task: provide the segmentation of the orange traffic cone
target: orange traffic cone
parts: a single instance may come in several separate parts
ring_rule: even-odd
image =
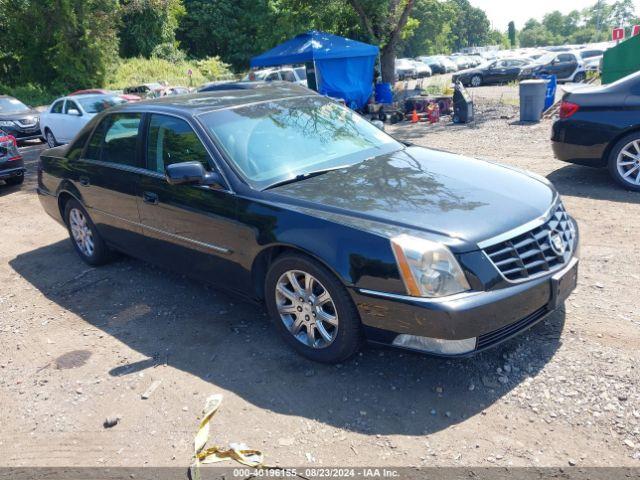
[[[418,123],[419,119],[418,116],[417,111],[414,107],[411,118],[411,123]]]

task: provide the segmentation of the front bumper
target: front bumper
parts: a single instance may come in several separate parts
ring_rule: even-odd
[[[2,127],[2,130],[6,132],[7,134],[15,137],[17,141],[24,141],[28,140],[41,139],[42,135],[41,130],[39,124],[34,127]]]
[[[418,298],[359,289],[353,291],[352,295],[360,313],[368,340],[377,343],[391,345],[398,336],[403,334],[447,341],[459,341],[476,338],[475,348],[463,355],[473,354],[494,346],[525,331],[555,310],[575,287],[575,282],[563,287],[562,298],[558,297],[558,277],[577,274],[578,259],[575,255],[563,268],[545,276],[497,290],[464,293],[445,299]]]

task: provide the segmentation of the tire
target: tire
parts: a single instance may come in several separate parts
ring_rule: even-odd
[[[640,132],[634,132],[620,139],[614,146],[609,154],[608,163],[608,169],[610,174],[617,183],[626,189],[640,192]]]
[[[286,254],[277,258],[270,267],[265,280],[265,295],[267,310],[272,321],[286,343],[304,357],[317,362],[332,364],[342,362],[354,355],[362,345],[363,335],[359,314],[351,298],[342,283],[326,268],[314,260],[300,254]],[[296,278],[298,286],[297,290],[290,278]],[[313,278],[310,283],[305,282],[308,277]]]
[[[586,79],[586,73],[584,72],[578,72],[574,77],[573,82],[576,83],[583,83]]]
[[[24,174],[22,174],[22,175],[5,179],[5,183],[10,186],[17,186],[23,184],[24,180]]]
[[[470,86],[474,87],[478,87],[482,85],[482,76],[477,74],[475,75],[473,75],[470,80]]]
[[[47,128],[45,131],[45,140],[49,147],[49,148],[53,148],[59,145],[52,131]]]
[[[109,250],[86,211],[78,201],[71,199],[65,205],[64,219],[68,229],[71,241],[76,251],[83,261],[92,266],[97,266],[102,265],[111,261],[113,257],[113,253]]]

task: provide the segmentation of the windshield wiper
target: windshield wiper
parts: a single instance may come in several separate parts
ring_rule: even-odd
[[[285,185],[293,183],[313,177],[321,175],[331,171],[337,170],[349,167],[353,164],[347,164],[334,167],[312,171],[297,175],[291,178],[287,179],[271,184],[262,190],[266,190]]]

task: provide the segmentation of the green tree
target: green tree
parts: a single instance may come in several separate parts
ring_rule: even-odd
[[[407,35],[403,39],[403,56],[414,57],[421,55],[428,55],[448,53],[452,51],[453,46],[452,31],[452,23],[451,19],[455,17],[457,7],[451,2],[444,2],[437,0],[416,0],[412,14],[409,22],[415,22],[415,26],[407,31]]]
[[[120,39],[120,53],[124,58],[139,56],[149,58],[155,47],[161,44],[175,43],[176,39],[175,34],[181,20],[185,13],[185,9],[181,0],[121,0],[122,19],[120,23],[119,35]]]
[[[383,82],[393,82],[395,78],[395,60],[397,51],[401,45],[402,33],[409,19],[415,0],[348,0],[358,16],[365,31],[369,36],[371,41],[380,46],[380,58],[382,78]]]
[[[526,48],[552,45],[554,42],[554,37],[546,28],[537,22],[533,22],[529,21],[525,27],[520,31],[519,38],[519,42],[520,46]]]
[[[490,31],[491,33],[490,23],[484,11],[471,5],[468,0],[451,0],[456,8],[456,14],[454,23],[452,29],[454,36],[454,49],[459,50],[466,47],[481,46],[490,43]]]
[[[542,25],[553,37],[559,41],[561,41],[564,32],[565,22],[564,15],[559,11],[554,11],[547,14],[543,17]]]
[[[510,46],[512,49],[516,47],[517,39],[517,33],[514,21],[510,21],[508,25],[508,34],[509,42]]]
[[[12,77],[4,77],[2,81],[26,83],[33,82],[55,90],[63,90],[102,85],[109,67],[117,55],[118,41],[116,28],[119,8],[116,0],[0,0],[0,10],[4,16],[3,23],[4,34],[1,42],[6,52],[10,52],[13,64]]]

